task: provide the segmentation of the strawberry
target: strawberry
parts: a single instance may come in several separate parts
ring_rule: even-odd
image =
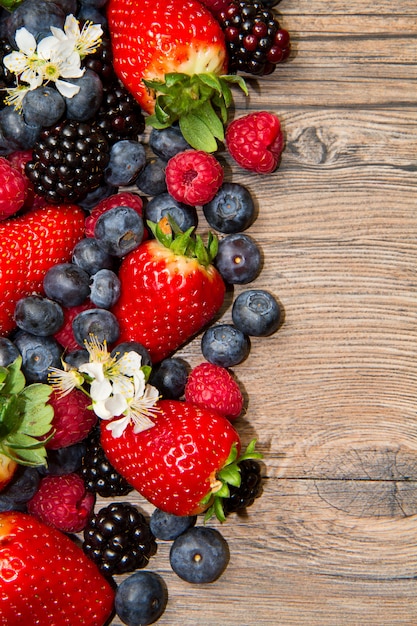
[[[156,238],[146,241],[123,259],[119,272],[121,284],[121,294],[117,303],[112,309],[118,320],[120,329],[119,343],[127,341],[136,341],[144,345],[149,352],[153,363],[159,362],[173,352],[211,321],[220,308],[224,300],[225,286],[221,276],[211,263],[217,251],[217,239],[210,234],[208,243],[206,248],[199,236],[192,237],[193,227],[183,233],[173,234],[170,228],[166,234],[159,225],[150,224]]]
[[[82,238],[84,231],[84,213],[77,205],[49,205],[0,223],[0,296],[2,304],[0,311],[0,334],[4,335],[11,331],[14,326],[13,315],[16,302],[21,298],[35,292],[43,292],[43,279],[47,270],[56,264],[70,260],[73,247]]]
[[[194,403],[204,408],[215,410],[229,419],[234,420],[241,414],[244,400],[241,390],[237,382],[228,369],[208,362],[203,362],[196,366],[189,374],[185,388],[185,401]]]
[[[169,513],[179,515],[192,515],[202,512],[211,503],[212,495],[221,489],[223,484],[218,474],[230,460],[230,454],[235,459],[240,450],[240,442],[238,433],[227,419],[216,412],[204,409],[188,403],[176,400],[161,400],[153,407],[158,410],[152,427],[135,434],[131,423],[119,437],[114,437],[106,423],[102,422],[101,431],[101,443],[108,459],[116,469],[140,494],[157,507]]]
[[[220,25],[211,13],[197,0],[109,0],[107,16],[112,43],[114,69],[126,87],[136,98],[145,112],[151,114],[146,123],[158,128],[165,128],[178,121],[184,137],[192,147],[212,152],[217,149],[217,139],[222,141],[224,137],[223,125],[226,121],[226,112],[232,101],[229,83],[236,83],[247,93],[243,79],[237,75],[227,76],[227,56],[224,36]]]
[[[0,619],[2,626],[17,626],[17,624],[47,624],[55,626],[67,626],[77,624],[85,626],[103,626],[112,614],[114,601],[114,591],[110,583],[102,576],[97,567],[69,537],[59,531],[44,524],[29,514],[14,511],[0,513]]]
[[[276,115],[266,111],[259,111],[243,116],[232,121],[226,129],[226,145],[229,152],[236,162],[245,169],[259,173],[270,173],[277,168],[284,146],[284,140],[279,119]]]

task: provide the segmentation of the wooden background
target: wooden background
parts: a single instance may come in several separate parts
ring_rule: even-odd
[[[169,569],[169,543],[162,543],[148,567],[163,575],[169,590],[169,607],[157,624],[173,626],[365,625],[369,626],[417,625],[417,294],[417,173],[416,0],[283,0],[277,8],[280,21],[291,33],[294,50],[289,61],[268,78],[251,81],[249,99],[236,95],[236,115],[263,108],[279,115],[286,135],[286,148],[279,171],[269,176],[247,174],[234,165],[227,169],[227,179],[246,184],[256,196],[260,216],[248,232],[261,244],[265,266],[254,286],[271,290],[285,309],[285,322],[273,337],[253,340],[249,359],[233,369],[248,396],[247,414],[236,423],[245,444],[256,435],[264,458],[265,492],[244,517],[233,516],[220,528],[230,545],[231,561],[222,579],[210,585],[196,586],[182,581]],[[180,352],[193,366],[202,360],[199,337]],[[137,495],[126,498],[151,512],[151,508]],[[231,322],[229,300],[222,319]]]

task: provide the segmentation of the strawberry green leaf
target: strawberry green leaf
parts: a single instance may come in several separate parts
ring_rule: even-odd
[[[180,119],[179,122],[180,129],[185,139],[191,146],[197,150],[202,150],[210,153],[217,151],[217,142],[214,134],[209,126],[195,113],[190,113]]]
[[[25,384],[25,378],[21,370],[22,359],[23,358],[19,357],[6,368],[7,372],[7,376],[3,381],[3,385],[1,388],[1,392],[3,395],[8,394],[16,394],[20,392],[24,388]]]
[[[199,117],[206,125],[210,130],[215,138],[221,141],[225,140],[224,139],[224,127],[222,122],[214,110],[211,102],[207,100],[199,109]]]

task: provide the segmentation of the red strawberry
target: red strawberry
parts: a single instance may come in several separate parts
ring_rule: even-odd
[[[87,436],[96,423],[97,417],[93,411],[88,408],[91,403],[90,399],[81,391],[75,389],[63,397],[58,391],[53,391],[49,399],[49,404],[54,408],[54,415],[51,426],[54,431],[53,437],[47,442],[45,447],[48,449],[58,449],[72,445],[81,441]]]
[[[249,114],[234,120],[229,124],[226,130],[226,144],[230,154],[241,167],[259,173],[270,173],[277,168],[284,145],[284,141],[279,119],[274,114],[264,111]]]
[[[127,206],[137,211],[137,212],[142,218],[143,201],[139,195],[131,192],[119,192],[103,199],[93,208],[90,214],[86,219],[85,224],[85,231],[86,237],[94,237],[94,227],[99,217],[108,210],[121,206]]]
[[[206,248],[198,235],[194,240],[191,235],[192,229],[175,237],[170,233],[164,234],[158,225],[153,230],[157,238],[145,242],[123,259],[119,272],[121,283],[121,294],[118,301],[112,310],[118,320],[120,328],[119,344],[126,341],[136,341],[144,345],[149,352],[153,363],[159,362],[173,352],[211,321],[220,308],[224,300],[225,286],[220,274],[211,263],[217,251],[217,240],[211,236]]]
[[[87,492],[84,481],[77,473],[59,475],[48,475],[41,479],[38,490],[27,504],[28,512],[46,524],[64,532],[79,532],[84,529],[94,508],[95,500],[95,494]]]
[[[213,156],[203,151],[191,150],[187,150],[177,154],[168,161],[166,168],[166,179],[167,189],[171,196],[176,200],[192,206],[203,205],[211,201],[219,189],[223,181],[224,175],[224,171],[218,160]]]
[[[192,147],[212,152],[217,148],[216,139],[223,140],[223,125],[227,109],[232,99],[228,83],[238,83],[246,93],[246,86],[240,76],[221,76],[227,71],[227,58],[224,36],[220,25],[211,13],[197,0],[110,0],[108,4],[108,21],[112,42],[114,68],[120,79],[136,98],[145,112],[154,115],[146,122],[159,128],[166,128],[178,120],[184,137]]]
[[[28,180],[19,170],[12,165],[8,159],[0,156],[0,220],[3,220],[18,212],[24,205],[29,185]]]
[[[21,298],[35,292],[43,293],[43,279],[47,270],[56,264],[70,260],[73,247],[84,235],[84,213],[77,205],[50,205],[43,208],[37,209],[18,217],[0,223],[0,297],[2,304],[0,311],[0,335],[6,334],[14,328],[13,314],[16,302]]]
[[[231,420],[235,419],[241,414],[243,406],[243,395],[237,382],[232,375],[226,368],[207,362],[203,362],[195,367],[190,373],[188,377],[185,389],[185,397],[186,401],[194,403],[203,408],[215,410],[226,417]]]
[[[78,350],[85,347],[79,345],[74,336],[72,327],[72,323],[75,317],[81,312],[89,309],[96,308],[92,302],[88,301],[80,305],[68,308],[63,307],[64,317],[64,324],[56,334],[55,332],[54,338],[69,352]]]
[[[0,611],[2,626],[17,626],[17,624],[37,624],[59,626],[79,624],[86,626],[102,626],[113,613],[114,591],[111,585],[100,573],[97,567],[69,537],[59,531],[44,524],[28,514],[17,512],[2,512],[0,516]]]
[[[240,450],[240,440],[237,432],[228,420],[216,412],[204,409],[188,403],[174,400],[162,400],[154,406],[160,410],[154,419],[154,426],[135,435],[132,425],[128,425],[121,436],[116,439],[105,423],[101,425],[101,440],[106,456],[113,465],[139,493],[160,509],[178,515],[192,515],[203,511],[209,505],[211,494],[222,487],[222,482],[218,477],[218,473],[226,464],[233,448],[237,455]]]

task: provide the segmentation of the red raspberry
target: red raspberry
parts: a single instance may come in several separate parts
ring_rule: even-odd
[[[238,384],[230,372],[226,368],[213,364],[207,362],[203,362],[194,368],[190,373],[188,377],[185,389],[185,400],[193,403],[203,408],[211,409],[215,410],[230,420],[234,420],[241,414],[243,406],[244,399]]]
[[[8,159],[0,156],[0,220],[3,220],[19,211],[23,206],[25,202],[28,189],[28,179],[17,169],[12,165]]]
[[[203,205],[212,200],[223,182],[224,172],[222,167],[214,156],[203,151],[190,149],[177,154],[168,161],[166,169],[166,182],[168,191],[173,198],[178,201],[193,206]]]
[[[225,137],[226,145],[230,154],[241,167],[259,173],[270,173],[277,168],[284,145],[284,141],[279,119],[274,114],[264,111],[249,114],[233,121],[227,126]]]
[[[64,323],[60,330],[53,337],[64,347],[66,351],[70,352],[78,350],[85,347],[79,345],[75,339],[72,328],[72,322],[78,313],[91,308],[96,308],[92,302],[89,301],[78,306],[67,308],[63,307],[64,315]]]
[[[46,443],[46,448],[55,450],[72,445],[81,441],[86,437],[97,422],[97,417],[94,412],[88,408],[91,403],[90,399],[81,391],[75,389],[68,394],[62,397],[58,392],[53,391],[50,397],[49,402],[54,410],[54,415],[51,428],[55,431],[53,437]]]
[[[121,206],[127,206],[137,211],[137,212],[141,217],[143,213],[143,202],[140,196],[134,193],[128,192],[119,192],[121,193],[114,194],[100,201],[92,210],[90,214],[85,221],[85,229],[86,237],[94,237],[94,227],[99,217],[104,213],[113,208]]]
[[[79,532],[84,529],[92,513],[95,502],[95,495],[87,491],[83,480],[77,473],[61,475],[46,475],[40,482],[38,490],[27,504],[28,512],[41,521],[64,532]]]
[[[46,200],[34,191],[32,183],[26,175],[25,170],[26,163],[32,160],[32,150],[23,150],[21,151],[16,151],[8,155],[7,158],[15,169],[17,169],[25,178],[27,182],[27,191],[23,209],[34,209],[46,205]]]

